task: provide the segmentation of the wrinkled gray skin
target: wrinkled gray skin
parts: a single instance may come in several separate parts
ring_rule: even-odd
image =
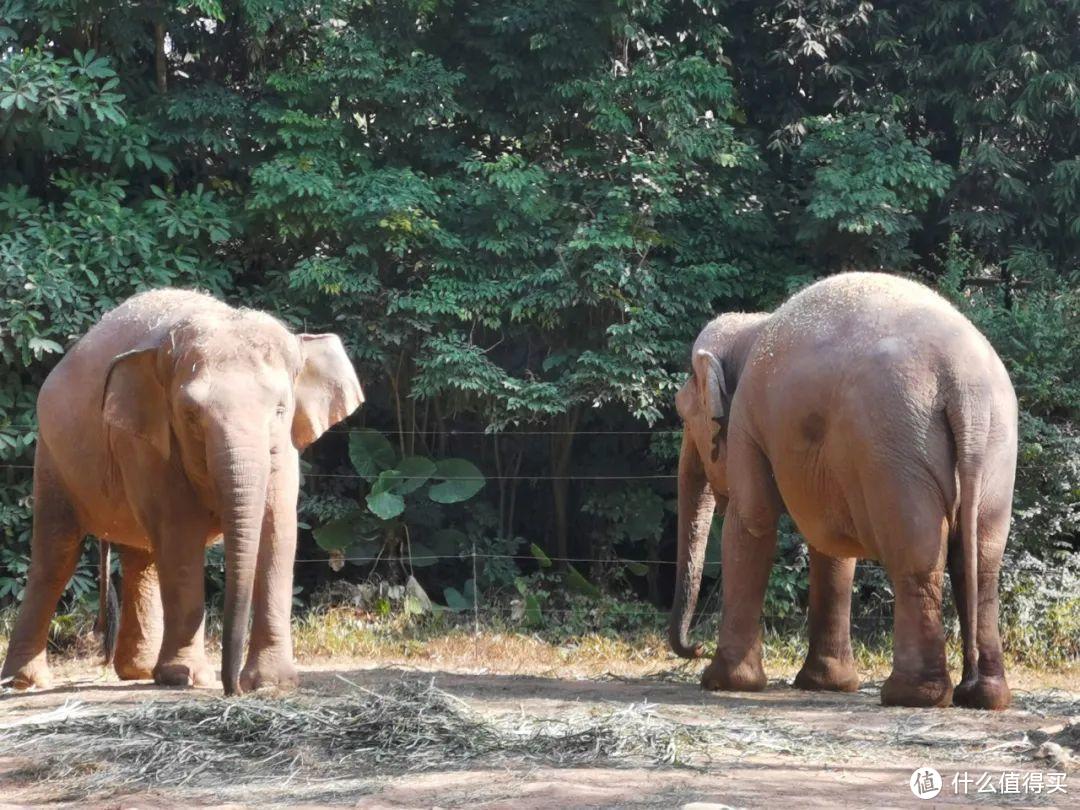
[[[757,690],[767,683],[761,664],[760,615],[774,552],[777,517],[787,510],[811,546],[811,651],[817,621],[827,649],[843,648],[854,558],[879,559],[891,578],[895,594],[894,669],[881,691],[884,704],[915,706],[959,705],[1000,710],[1009,704],[998,629],[998,574],[1010,522],[1017,444],[1017,403],[1007,372],[988,341],[947,302],[922,285],[884,274],[850,273],[824,279],[796,295],[773,314],[725,314],[705,327],[692,348],[693,373],[676,398],[685,427],[679,477],[679,560],[670,638],[677,654],[700,655],[687,637],[700,583],[706,539],[715,504],[725,511],[722,541],[723,615],[717,652],[702,677],[708,689]],[[940,594],[947,562],[963,632],[963,679],[954,692],[946,665]]]
[[[2,673],[18,687],[50,685],[45,649],[49,622],[59,597],[74,570],[83,536],[89,533],[120,547],[123,570],[122,612],[114,664],[121,678],[154,678],[158,683],[205,685],[217,680],[203,648],[204,548],[224,535],[226,574],[222,677],[227,695],[266,686],[289,687],[296,683],[290,626],[300,451],[363,403],[362,390],[340,340],[334,335],[294,335],[269,314],[232,308],[206,295],[176,289],[139,294],[111,311],[72,348],[45,381],[38,399],[39,439],[35,456],[33,537],[28,588],[12,634]],[[241,673],[245,634],[254,603],[248,658]]]

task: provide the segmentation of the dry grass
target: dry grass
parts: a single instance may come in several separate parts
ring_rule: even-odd
[[[203,789],[242,781],[252,783],[349,777],[366,778],[406,772],[455,769],[513,761],[565,767],[596,763],[619,767],[678,766],[706,752],[710,738],[706,729],[659,718],[648,705],[637,704],[596,716],[581,712],[558,719],[518,716],[485,717],[429,681],[405,678],[379,693],[356,684],[345,698],[261,697],[152,702],[105,714],[73,705],[0,732],[0,745],[7,754],[33,760],[34,778],[67,782],[83,797],[87,792],[106,795],[134,787],[186,787]]]
[[[296,660],[307,665],[324,662],[423,666],[554,677],[656,677],[675,672],[680,680],[696,680],[706,661],[684,662],[671,655],[665,635],[656,630],[644,629],[628,633],[592,632],[553,638],[545,632],[532,632],[510,625],[482,625],[479,634],[474,634],[471,621],[452,617],[374,616],[369,612],[344,605],[309,611],[293,619]],[[1080,692],[1080,659],[1035,667],[1030,660],[1005,654],[1010,680],[1016,689],[1054,688]],[[77,669],[96,656],[97,645],[90,632],[94,619],[90,615],[66,621],[67,632],[50,645],[50,662],[61,675],[68,660]],[[765,634],[764,665],[771,678],[789,680],[798,672],[807,652],[805,632]],[[860,677],[867,682],[882,681],[891,671],[891,633],[856,636],[855,655]],[[220,654],[218,622],[210,617],[207,642],[213,656]],[[948,661],[956,681],[962,664],[959,646],[953,641],[948,648]],[[6,649],[5,619],[14,618],[9,610],[0,616],[0,649]],[[697,636],[708,639],[708,630],[699,630]]]
[[[589,633],[564,641],[554,641],[540,633],[481,625],[481,633],[474,634],[469,624],[455,624],[429,620],[417,621],[406,617],[376,618],[351,608],[336,607],[309,613],[294,624],[294,643],[298,660],[308,663],[323,661],[439,666],[514,674],[559,677],[654,677],[673,671],[682,680],[696,680],[707,661],[682,661],[671,654],[666,637],[655,630],[624,635]],[[1080,660],[1043,668],[1006,655],[1011,683],[1018,689],[1055,688],[1080,692]],[[764,664],[770,677],[791,680],[802,666],[807,650],[804,634],[769,634],[765,635]],[[882,681],[892,670],[891,634],[855,640],[854,649],[858,671],[864,681]],[[959,646],[954,643],[948,649],[949,665],[958,681],[962,662]]]

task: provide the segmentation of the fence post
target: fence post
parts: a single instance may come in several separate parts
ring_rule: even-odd
[[[475,533],[472,538],[472,561],[473,587],[474,636],[474,638],[478,638],[479,634],[478,592],[479,586],[477,574],[477,554]]]

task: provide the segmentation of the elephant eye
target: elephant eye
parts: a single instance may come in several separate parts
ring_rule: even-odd
[[[279,404],[276,409],[276,415],[280,418],[284,417],[286,413],[286,406],[283,404]]]

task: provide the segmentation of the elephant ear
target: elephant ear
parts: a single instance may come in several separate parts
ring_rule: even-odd
[[[301,451],[312,443],[330,427],[345,419],[364,402],[363,393],[354,369],[338,336],[332,334],[318,335],[303,334],[298,337],[302,359],[302,366],[295,383],[296,406],[291,431],[294,446]]]
[[[695,377],[698,383],[700,400],[705,413],[713,420],[720,421],[725,419],[729,410],[730,398],[722,362],[712,353],[706,350],[698,350],[693,359]]]
[[[115,356],[107,372],[102,397],[102,409],[104,421],[109,427],[135,436],[149,443],[163,458],[168,459],[170,454],[170,428],[166,392],[157,372],[158,348],[153,347],[134,350]]]

